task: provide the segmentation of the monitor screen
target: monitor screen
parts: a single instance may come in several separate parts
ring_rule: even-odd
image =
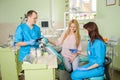
[[[48,21],[41,21],[41,27],[49,27],[49,25]]]

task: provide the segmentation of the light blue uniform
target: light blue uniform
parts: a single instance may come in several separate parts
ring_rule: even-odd
[[[32,29],[30,29],[30,28],[26,23],[22,23],[24,24],[21,24],[17,27],[14,40],[15,43],[20,42],[24,42],[32,40],[36,40],[36,39],[40,38],[41,34],[40,29],[37,25],[34,24]],[[30,53],[30,49],[31,47],[38,48],[39,46],[40,45],[36,45],[30,46],[32,45],[28,45],[26,46],[21,46],[20,49],[19,61],[22,62],[23,62],[23,58],[28,54]]]
[[[88,45],[87,51],[88,61],[89,61],[88,64],[87,64],[81,67],[83,68],[87,68],[92,65],[96,63],[96,64],[100,65],[98,67],[90,70],[83,70],[85,71],[81,70],[76,70],[72,72],[71,76],[72,80],[83,80],[84,78],[88,78],[96,76],[104,75],[104,67],[103,66],[105,65],[103,65],[105,61],[106,50],[106,46],[104,42],[98,39],[94,40],[94,42],[92,45],[89,40]]]

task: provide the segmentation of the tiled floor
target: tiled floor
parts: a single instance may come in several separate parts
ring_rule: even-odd
[[[120,71],[115,70],[111,70],[110,73],[111,77],[110,75],[111,79],[112,80],[120,80]],[[19,77],[19,80],[24,80],[24,76],[20,76],[22,77]]]
[[[113,69],[111,76],[111,80],[120,80],[120,71],[114,70]]]
[[[25,80],[25,79],[24,75],[22,75],[18,77],[19,79],[20,80]]]

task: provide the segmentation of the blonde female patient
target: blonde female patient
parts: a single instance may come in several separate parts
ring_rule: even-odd
[[[79,55],[77,55],[77,51],[81,51],[81,43],[80,34],[79,30],[80,30],[78,21],[74,19],[70,21],[68,26],[67,30],[62,33],[60,38],[59,38],[57,42],[54,42],[48,39],[48,41],[52,44],[56,46],[61,46],[62,48],[61,54],[63,58],[65,68],[68,72],[72,72],[74,69],[75,71],[78,66],[79,60]]]

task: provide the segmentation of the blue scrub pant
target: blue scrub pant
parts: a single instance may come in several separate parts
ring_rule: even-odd
[[[98,68],[100,67],[94,69],[88,70],[76,70],[71,73],[71,76],[72,80],[84,80],[84,79],[93,77],[100,76],[104,75],[104,69],[102,68]],[[85,68],[89,66],[90,66],[90,64],[86,64],[88,65],[82,66]]]

